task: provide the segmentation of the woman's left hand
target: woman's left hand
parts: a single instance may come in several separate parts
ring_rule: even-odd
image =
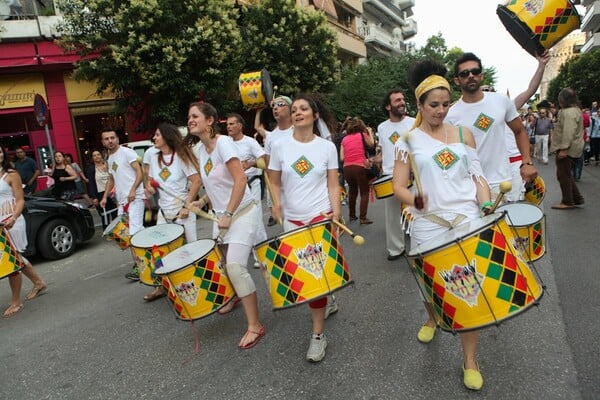
[[[232,221],[232,217],[224,214],[218,220],[218,228],[221,229],[229,229],[230,226]]]
[[[3,221],[2,222],[2,223],[7,230],[9,230],[13,227],[16,222],[16,219],[12,216],[9,217]]]
[[[189,210],[185,208],[183,208],[179,211],[178,216],[179,219],[184,219],[188,218],[189,214]]]

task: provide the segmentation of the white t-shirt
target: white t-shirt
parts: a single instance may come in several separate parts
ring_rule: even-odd
[[[413,126],[415,119],[411,117],[405,116],[400,122],[393,122],[389,119],[380,124],[377,129],[378,142],[381,147],[382,155],[382,173],[385,175],[391,175],[393,172],[395,156],[395,145],[397,140]]]
[[[265,151],[256,140],[245,135],[239,140],[235,140],[231,138],[238,152],[242,161],[255,160],[264,155]],[[262,174],[262,170],[255,167],[252,167],[245,170],[245,175],[249,178]]]
[[[119,204],[125,204],[133,183],[136,178],[136,173],[132,165],[138,158],[137,154],[134,150],[120,145],[116,152],[110,155],[108,159],[109,173],[113,176],[116,198]],[[135,199],[144,199],[144,194],[143,185],[140,181],[140,185],[136,188]]]
[[[270,132],[266,137],[264,145],[264,150],[267,155],[271,155],[271,150],[274,142],[275,142],[282,138],[287,137],[292,135],[294,128],[295,127],[291,126],[284,130],[277,128]]]
[[[298,142],[290,135],[276,141],[273,145],[272,152],[269,164],[269,170],[281,171],[282,199],[284,217],[289,220],[308,221],[324,212],[332,211],[328,193],[327,176],[329,170],[338,170],[338,157],[336,147],[332,142],[317,136],[311,141],[307,143]]]
[[[512,179],[508,157],[508,152],[506,142],[506,123],[520,117],[512,100],[504,94],[485,91],[483,99],[475,103],[466,103],[461,99],[451,106],[445,121],[451,124],[465,126],[471,130],[475,139],[479,156],[484,174],[492,188],[498,186],[500,182]]]
[[[518,148],[514,134],[510,127],[506,126],[505,133],[506,137],[507,153],[508,157],[515,157],[521,155],[521,154]]]
[[[166,218],[174,218],[184,204],[170,193],[174,194],[181,199],[186,200],[188,193],[187,187],[188,177],[199,172],[191,165],[187,166],[175,152],[170,155],[163,156],[164,162],[168,163],[173,162],[168,166],[165,164],[160,165],[159,160],[159,151],[149,158],[149,176],[158,182],[165,190],[160,193],[158,203]]]
[[[233,210],[227,210],[233,187],[234,181],[226,165],[229,160],[233,158],[241,159],[232,140],[226,136],[218,136],[214,150],[208,155],[206,148],[201,142],[194,149],[197,158],[199,163],[202,182],[216,212],[235,211]],[[238,209],[243,208],[253,201],[252,195],[247,185],[244,185],[245,189],[244,195]]]

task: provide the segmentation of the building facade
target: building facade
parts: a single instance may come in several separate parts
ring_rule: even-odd
[[[411,44],[405,42],[417,34],[417,25],[416,21],[412,19],[413,13],[412,8],[415,4],[415,0],[363,0],[363,5],[364,11],[360,25],[359,32],[364,38],[368,57],[377,57],[395,55],[412,51]]]
[[[600,1],[588,0],[583,0],[579,2],[585,7],[586,11],[582,19],[581,30],[586,33],[586,37],[584,45],[581,48],[581,52],[588,52],[600,48]]]

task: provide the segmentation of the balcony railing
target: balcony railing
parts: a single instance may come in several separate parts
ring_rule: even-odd
[[[369,24],[361,26],[359,29],[359,33],[364,37],[365,43],[374,43],[393,52],[399,53],[403,51],[402,46],[401,37],[397,37],[383,29],[379,26],[370,22]]]
[[[52,0],[0,0],[0,20],[20,20],[35,19],[40,16],[52,16],[56,15],[56,11],[54,3]]]

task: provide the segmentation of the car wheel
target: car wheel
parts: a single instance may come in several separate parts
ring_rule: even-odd
[[[73,227],[68,221],[61,219],[56,219],[48,222],[42,226],[39,232],[37,242],[37,250],[45,259],[59,259],[64,258],[72,254],[75,249],[75,240]]]

